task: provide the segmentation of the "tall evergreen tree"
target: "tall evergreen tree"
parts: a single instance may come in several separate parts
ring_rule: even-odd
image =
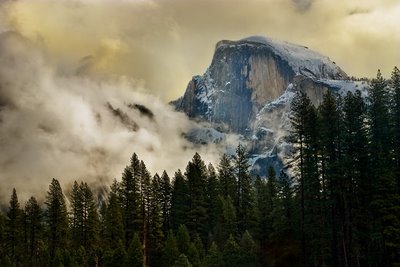
[[[385,223],[393,226],[386,229],[386,244],[388,245],[393,263],[400,265],[400,205],[397,204],[400,203],[400,70],[396,67],[394,67],[391,78],[392,96],[391,94],[392,101],[391,122],[392,130],[393,162],[393,170],[394,182],[396,189],[389,198],[391,202],[388,212],[395,216],[390,216],[390,219],[387,219]]]
[[[225,198],[229,197],[233,200],[237,199],[236,193],[237,195],[237,188],[235,175],[234,170],[230,157],[226,154],[224,154],[221,158],[218,167],[219,190],[221,195]]]
[[[86,182],[84,183],[82,182],[80,186],[82,192],[83,198],[83,243],[82,243],[86,250],[90,251],[96,248],[99,236],[99,218],[97,210],[96,205],[92,191]]]
[[[120,189],[119,196],[122,207],[122,213],[124,225],[125,233],[125,246],[128,247],[130,243],[133,236],[134,232],[143,227],[143,218],[141,218],[140,184],[141,170],[140,165],[140,161],[135,153],[131,156],[130,165],[126,167],[122,175],[122,180],[120,184]]]
[[[81,193],[80,187],[77,181],[74,181],[70,195],[71,217],[71,229],[73,244],[75,248],[79,248],[80,247],[83,235],[83,197]]]
[[[149,248],[150,226],[151,225],[150,221],[151,203],[152,194],[151,189],[151,176],[145,164],[142,160],[139,165],[140,173],[140,206],[141,210],[140,217],[142,221],[142,226],[138,229],[141,229],[142,239],[144,249],[143,252],[143,265],[148,265]],[[156,201],[153,203],[156,204]]]
[[[160,177],[156,174],[151,182],[151,192],[150,198],[148,228],[149,233],[148,248],[148,264],[151,266],[158,266],[161,264],[160,259],[164,237],[163,226],[163,215],[162,211],[163,199],[163,194],[161,189],[162,181]]]
[[[171,186],[170,179],[166,171],[164,171],[161,177],[161,182],[160,186],[161,194],[161,209],[163,220],[163,233],[167,233],[171,226],[171,196],[172,190]]]
[[[355,94],[348,93],[344,99],[343,112],[343,158],[342,162],[344,185],[344,202],[346,205],[344,234],[346,239],[348,260],[349,264],[354,266],[358,263],[365,264],[360,255],[367,255],[366,246],[362,245],[370,242],[368,233],[369,223],[371,221],[368,204],[370,196],[372,180],[370,180],[369,169],[367,129],[365,124],[366,116],[366,106],[360,91],[356,91]]]
[[[189,208],[187,215],[187,226],[192,232],[200,234],[203,240],[205,240],[207,236],[207,223],[208,219],[206,199],[206,192],[205,187],[207,180],[207,170],[205,165],[199,154],[196,152],[191,162],[189,162],[186,168],[185,176],[187,177]]]
[[[321,225],[321,212],[320,201],[321,183],[319,179],[318,158],[318,148],[317,117],[316,109],[315,108],[306,94],[301,91],[294,99],[292,103],[292,109],[291,120],[292,130],[290,138],[294,148],[294,164],[299,174],[299,185],[301,229],[301,233],[302,263],[304,267],[308,262],[312,262],[312,264],[317,265],[321,255],[320,246],[320,236],[317,235],[322,232],[317,230]]]
[[[253,187],[251,177],[249,171],[249,167],[250,167],[245,149],[240,143],[237,148],[235,157],[234,158],[234,165],[237,183],[237,189],[235,203],[237,211],[238,224],[238,228],[241,233],[254,227],[254,218],[253,216],[255,207],[254,202],[254,198]]]
[[[119,200],[118,195],[118,183],[114,180],[113,186],[112,184],[111,189],[109,194],[108,201],[106,208],[104,222],[104,243],[107,249],[112,249],[118,246],[119,243],[125,243],[125,235],[123,221],[121,206]]]
[[[391,219],[393,210],[397,206],[395,194],[395,183],[394,179],[390,140],[389,113],[389,103],[387,83],[382,76],[378,69],[377,77],[371,81],[371,85],[369,91],[369,115],[369,125],[370,151],[372,186],[372,192],[370,206],[374,215],[373,219],[371,236],[375,237],[371,241],[371,246],[369,251],[370,261],[373,264],[380,264],[387,267],[392,256],[390,250],[391,250],[392,236],[386,234],[394,225]]]
[[[187,213],[190,207],[189,206],[188,187],[187,182],[185,178],[179,169],[175,174],[172,187],[171,210],[171,215],[172,229],[177,230],[179,226],[187,221]]]
[[[321,218],[320,224],[321,228],[320,246],[323,252],[321,256],[326,263],[329,259],[334,266],[343,266],[347,261],[347,257],[346,248],[346,240],[344,235],[346,206],[344,202],[344,194],[345,190],[342,169],[342,148],[341,137],[342,135],[340,130],[342,125],[341,116],[336,99],[329,89],[324,95],[322,104],[319,107],[319,113],[320,121],[319,126],[321,157],[321,169],[322,191],[321,199],[322,211],[329,211],[329,215],[325,213]],[[330,240],[331,244],[329,249],[326,241]],[[343,258],[343,262],[338,261]],[[329,227],[331,230],[329,234]]]
[[[391,122],[392,126],[392,141],[394,153],[394,173],[396,181],[397,187],[397,194],[400,194],[400,70],[396,67],[394,67],[391,77],[391,82],[392,96],[391,94],[392,102]]]
[[[7,254],[13,265],[18,265],[21,260],[21,255],[23,252],[22,241],[23,243],[23,226],[22,222],[23,218],[23,213],[20,207],[17,194],[14,187],[11,197],[7,214],[6,229],[6,242]]]
[[[45,214],[47,230],[47,236],[49,247],[49,253],[51,259],[55,259],[56,251],[66,248],[67,243],[68,223],[68,217],[64,194],[63,193],[59,182],[57,179],[53,179],[49,187],[46,197],[45,203],[46,207]]]
[[[218,215],[218,205],[219,185],[217,175],[215,170],[211,162],[208,166],[207,171],[207,178],[205,186],[206,202],[206,207],[208,215],[208,221],[207,232],[211,234],[216,223]]]
[[[91,190],[87,184],[82,182],[79,184],[75,181],[71,191],[71,200],[70,200],[72,212],[71,224],[72,234],[72,238],[74,242],[75,247],[78,248],[81,246],[83,246],[87,252],[95,248],[98,239],[99,221],[98,215],[94,199],[93,194]]]
[[[42,217],[42,211],[37,201],[34,197],[31,197],[25,206],[25,217],[27,229],[27,241],[29,260],[29,266],[38,266],[39,264],[40,248],[40,244],[42,237],[43,226]]]

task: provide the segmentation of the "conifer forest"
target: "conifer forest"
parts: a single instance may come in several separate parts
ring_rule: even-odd
[[[199,266],[347,266],[400,266],[400,71],[395,67],[389,80],[384,79],[380,73],[370,81],[368,94],[364,95],[359,91],[342,95],[327,90],[320,105],[315,106],[306,94],[298,93],[291,105],[291,131],[286,138],[293,148],[290,157],[284,160],[284,169],[278,170],[266,165],[267,177],[260,177],[251,172],[246,146],[239,144],[234,155],[224,154],[215,166],[205,163],[198,152],[189,160],[185,169],[170,173],[151,174],[138,154],[133,153],[121,175],[101,191],[82,180],[77,180],[68,188],[61,188],[62,173],[50,180],[46,195],[34,196],[23,202],[19,200],[17,189],[10,192],[9,204],[5,203],[0,214],[0,266],[164,266],[168,267]]]

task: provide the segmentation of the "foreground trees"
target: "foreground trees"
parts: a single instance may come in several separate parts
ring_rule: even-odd
[[[322,104],[316,110],[306,95],[300,93],[293,103],[292,122],[293,126],[292,141],[295,146],[296,172],[300,187],[299,191],[302,235],[302,261],[304,266],[312,265],[317,266],[391,266],[400,263],[400,203],[397,179],[398,179],[398,150],[397,146],[399,133],[398,118],[399,71],[395,67],[391,81],[385,81],[379,71],[376,78],[372,80],[367,97],[363,98],[360,92],[348,93],[343,99],[334,96],[329,91],[325,94]]]
[[[15,188],[12,192],[7,210],[0,214],[0,266],[395,266],[400,264],[399,138],[400,134],[400,71],[394,68],[391,81],[385,81],[380,74],[372,81],[368,98],[357,91],[341,98],[327,91],[320,106],[316,108],[305,94],[300,93],[293,101],[291,114],[292,128],[290,139],[294,148],[292,158],[285,170],[276,170],[266,165],[267,177],[253,177],[250,173],[246,150],[242,145],[238,146],[235,155],[223,155],[215,169],[212,164],[206,165],[199,154],[194,155],[183,172],[178,169],[171,181],[167,173],[151,175],[143,161],[134,153],[120,180],[115,180],[101,198],[96,198],[97,189],[82,181],[76,181],[63,193],[59,180],[53,179],[45,196],[40,196],[44,203],[31,197],[22,209]]]

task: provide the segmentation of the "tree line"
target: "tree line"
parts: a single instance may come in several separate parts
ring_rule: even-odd
[[[92,188],[83,181],[76,181],[64,193],[57,178],[51,181],[43,203],[32,197],[21,207],[16,190],[12,191],[8,209],[0,215],[0,266],[231,266],[395,266],[400,264],[400,74],[396,67],[390,80],[384,80],[380,73],[371,82],[367,98],[358,91],[342,97],[333,95],[329,90],[318,108],[313,105],[307,95],[299,93],[293,101],[290,115],[292,130],[288,139],[293,145],[293,150],[285,169],[278,173],[270,166],[265,178],[251,176],[246,149],[240,144],[234,156],[223,155],[216,167],[206,164],[197,152],[183,171],[176,171],[171,180],[167,173],[151,175],[143,161],[133,154],[120,179],[114,180],[104,198],[96,197]]]
[[[52,180],[43,204],[39,204],[35,197],[31,197],[22,209],[18,200],[17,191],[13,190],[7,212],[0,215],[0,266],[229,266],[261,266],[259,247],[253,236],[268,236],[270,230],[264,229],[258,222],[258,217],[264,213],[257,212],[258,200],[263,202],[272,201],[272,196],[267,189],[267,182],[259,177],[254,183],[249,171],[249,165],[244,146],[239,145],[235,156],[223,155],[216,170],[211,163],[207,167],[197,152],[187,166],[184,173],[179,170],[175,173],[172,182],[165,171],[160,175],[151,176],[144,163],[134,153],[130,160],[130,164],[123,170],[121,181],[114,180],[104,201],[98,201],[88,183],[75,181],[65,196],[57,178]],[[274,182],[273,187],[278,187],[274,172],[271,167],[269,180]],[[286,190],[291,191],[289,183]]]
[[[295,147],[293,160],[298,183],[297,198],[299,199],[300,223],[299,227],[300,233],[302,261],[304,266],[400,266],[400,89],[400,73],[397,67],[393,69],[391,80],[385,80],[379,70],[376,78],[371,80],[367,96],[363,97],[360,91],[349,93],[344,97],[336,97],[329,91],[324,95],[322,104],[318,107],[314,106],[306,95],[300,93],[292,104],[292,131],[291,140]]]

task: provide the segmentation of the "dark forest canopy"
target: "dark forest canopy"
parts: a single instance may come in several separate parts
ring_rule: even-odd
[[[396,67],[390,80],[384,80],[380,73],[371,82],[368,97],[363,97],[359,91],[340,97],[327,92],[320,107],[314,107],[306,95],[299,93],[293,102],[291,116],[292,130],[288,138],[293,146],[293,153],[285,170],[277,174],[269,165],[266,179],[251,176],[245,148],[239,145],[234,156],[222,155],[218,166],[206,165],[199,154],[195,154],[184,171],[178,170],[171,177],[166,173],[152,175],[137,155],[133,154],[120,179],[112,183],[104,200],[97,199],[89,185],[83,181],[77,181],[64,193],[57,179],[51,181],[44,203],[40,203],[32,196],[23,206],[18,200],[17,191],[13,189],[7,211],[0,214],[0,266],[388,266],[400,266],[400,72]]]

